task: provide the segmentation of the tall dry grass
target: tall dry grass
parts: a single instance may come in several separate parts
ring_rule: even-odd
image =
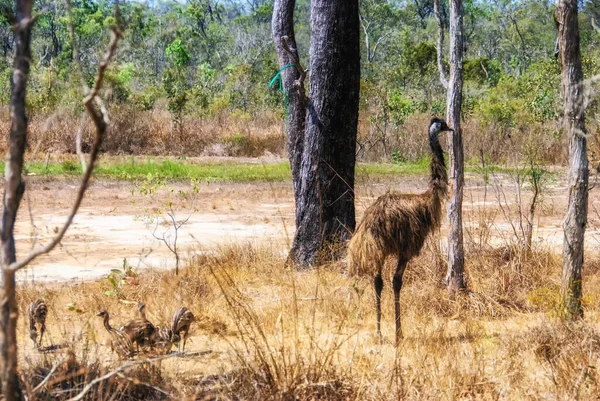
[[[557,320],[560,259],[548,250],[517,251],[488,247],[466,254],[470,293],[450,295],[442,284],[445,267],[436,240],[431,240],[421,256],[410,263],[401,297],[404,340],[397,349],[393,345],[393,308],[388,279],[383,299],[383,343],[374,335],[375,323],[371,280],[347,278],[342,264],[332,264],[309,272],[295,272],[284,269],[284,257],[278,248],[265,246],[233,245],[196,255],[178,277],[169,272],[142,272],[114,298],[104,293],[111,288],[107,281],[49,286],[25,284],[19,289],[21,311],[35,298],[43,297],[51,307],[48,322],[50,338],[58,350],[41,354],[33,349],[24,318],[19,329],[22,376],[32,399],[69,399],[88,382],[121,365],[104,344],[108,338],[95,314],[101,307],[110,310],[114,326],[135,315],[136,302],[145,301],[150,320],[163,325],[178,306],[186,305],[198,316],[187,348],[188,355],[132,366],[94,387],[85,399],[210,400],[493,400],[597,399],[600,338],[597,329],[600,265],[597,260],[587,260],[584,286],[586,321],[567,327]],[[56,367],[48,380],[34,395],[33,390]]]
[[[286,138],[285,125],[280,116],[274,113],[266,113],[256,116],[240,113],[227,113],[209,118],[188,115],[184,116],[180,125],[173,124],[169,111],[159,107],[154,110],[142,111],[130,106],[113,106],[110,113],[111,121],[102,151],[111,154],[174,155],[197,156],[238,156],[255,157],[271,154],[284,157],[286,153]],[[489,160],[496,163],[514,162],[514,155],[522,152],[528,144],[535,142],[545,163],[562,164],[566,159],[566,141],[560,134],[557,123],[537,123],[526,122],[518,124],[508,130],[503,127],[484,124],[475,118],[467,118],[463,124],[463,131],[466,160],[478,160],[482,151]],[[394,126],[390,123],[383,136],[382,128],[373,122],[367,111],[360,115],[358,131],[358,159],[364,161],[413,161],[430,154],[424,137],[431,115],[426,113],[414,113],[401,126]],[[51,114],[35,113],[30,116],[29,149],[45,153],[75,153],[75,136],[80,124],[80,117],[64,110],[57,110]],[[93,127],[90,121],[86,121],[83,130],[83,151],[91,146]],[[0,109],[0,130],[8,134],[10,121],[7,107]],[[590,141],[592,158],[597,160],[597,141]],[[595,139],[598,129],[594,124],[588,129]],[[5,151],[5,144],[0,146],[0,151]]]

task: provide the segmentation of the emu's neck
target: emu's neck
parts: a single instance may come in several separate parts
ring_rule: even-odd
[[[441,202],[448,197],[448,178],[445,164],[443,150],[436,135],[430,136],[430,145],[432,156],[430,166],[430,181],[429,185],[432,196],[432,200],[433,216],[441,216]]]
[[[107,313],[103,318],[104,328],[105,326],[106,330],[110,332],[112,329],[112,328],[109,323],[109,316]]]

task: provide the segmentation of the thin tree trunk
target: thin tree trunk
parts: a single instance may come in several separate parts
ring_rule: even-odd
[[[300,171],[305,133],[306,107],[306,97],[304,85],[305,73],[301,65],[295,37],[293,22],[293,14],[295,6],[295,0],[279,0],[274,3],[272,22],[272,34],[281,70],[281,81],[285,99],[286,113],[287,120],[286,124],[288,136],[288,155],[291,168],[294,190],[294,196],[296,211],[296,226],[299,226],[299,217],[302,213],[300,198]]]
[[[450,180],[451,196],[449,208],[449,217],[450,229],[448,239],[448,267],[446,282],[450,289],[465,289],[464,274],[464,260],[462,214],[462,209],[464,178],[464,161],[461,123],[460,119],[461,113],[463,78],[463,0],[450,0],[450,78],[447,96],[447,119],[450,126],[455,131],[450,133],[450,149],[449,153],[450,165]]]
[[[310,86],[300,176],[300,193],[296,233],[290,256],[297,268],[305,268],[319,263],[329,256],[336,256],[332,251],[336,249],[336,244],[350,237],[355,227],[354,188],[354,176],[358,113],[360,74],[360,48],[358,0],[312,0],[311,8]]]
[[[33,0],[15,0],[16,19],[14,26],[16,46],[14,61],[14,70],[11,81],[12,87],[10,110],[11,120],[11,128],[8,158],[5,168],[5,189],[3,203],[2,230],[0,235],[2,264],[2,289],[0,309],[0,355],[2,392],[6,401],[22,400],[23,396],[18,377],[17,367],[18,365],[16,329],[18,316],[15,287],[15,273],[7,267],[16,261],[16,251],[14,235],[14,228],[18,210],[25,188],[25,184],[22,179],[22,170],[27,139],[26,90],[31,58],[30,44],[32,23],[31,16]]]
[[[562,86],[564,105],[564,128],[569,138],[569,202],[563,225],[564,232],[563,251],[563,264],[561,288],[564,305],[564,318],[571,320],[584,317],[581,303],[582,293],[582,269],[584,254],[584,237],[587,220],[588,198],[588,178],[589,174],[584,121],[585,115],[582,82],[583,78],[580,48],[580,41],[578,23],[578,7],[577,0],[557,0],[556,19],[558,26],[558,34],[559,52],[562,68]]]
[[[444,89],[448,90],[448,83],[443,63],[443,52],[444,34],[444,30],[443,23],[441,15],[440,10],[439,0],[434,0],[434,12],[436,19],[438,27],[437,50],[437,62],[440,82],[444,88]]]

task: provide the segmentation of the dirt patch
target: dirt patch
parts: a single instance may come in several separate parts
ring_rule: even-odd
[[[159,204],[131,192],[132,183],[122,181],[96,180],[87,193],[80,212],[60,245],[50,255],[39,258],[32,266],[19,274],[19,280],[59,281],[77,279],[87,279],[104,275],[112,268],[122,267],[124,258],[131,265],[141,268],[171,268],[175,259],[166,246],[152,236],[153,225],[146,219]],[[213,183],[201,185],[199,198],[187,224],[182,227],[178,240],[183,255],[209,250],[219,245],[244,242],[259,244],[268,243],[281,248],[283,253],[288,248],[294,232],[292,187],[290,183]],[[57,178],[30,177],[27,192],[16,228],[19,258],[23,256],[34,246],[46,243],[63,222],[76,194],[77,182],[71,179]],[[489,231],[490,243],[497,245],[509,241],[520,229],[517,218],[507,219],[499,205],[497,193],[491,186],[485,187],[478,175],[468,175],[466,183],[464,210],[466,235],[477,235],[483,230]],[[544,195],[544,200],[535,221],[534,242],[544,243],[559,252],[562,246],[562,219],[565,213],[567,198],[566,184],[562,178],[555,181]],[[427,176],[377,178],[357,184],[357,221],[361,217],[364,210],[375,198],[390,189],[413,193],[426,190]],[[599,236],[600,200],[597,189],[590,192],[590,220],[587,233],[589,246],[597,244]],[[507,177],[500,177],[506,204],[515,210],[516,188]],[[175,184],[175,190],[187,188],[184,184]],[[529,195],[525,188],[520,195],[525,199]],[[442,229],[442,243],[446,230],[445,225]]]

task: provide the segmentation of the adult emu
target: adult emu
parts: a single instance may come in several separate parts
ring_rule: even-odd
[[[452,131],[442,119],[432,118],[429,128],[429,142],[432,154],[430,166],[431,175],[428,190],[421,194],[406,194],[390,191],[380,197],[366,210],[363,218],[348,246],[348,267],[350,275],[371,275],[374,279],[376,301],[377,333],[381,338],[381,294],[383,287],[382,270],[386,257],[390,255],[398,256],[398,263],[393,279],[396,331],[396,344],[402,336],[400,320],[399,294],[402,286],[403,273],[409,260],[419,253],[428,234],[441,225],[442,205],[448,194],[448,181],[443,152],[437,136],[444,131]]]

